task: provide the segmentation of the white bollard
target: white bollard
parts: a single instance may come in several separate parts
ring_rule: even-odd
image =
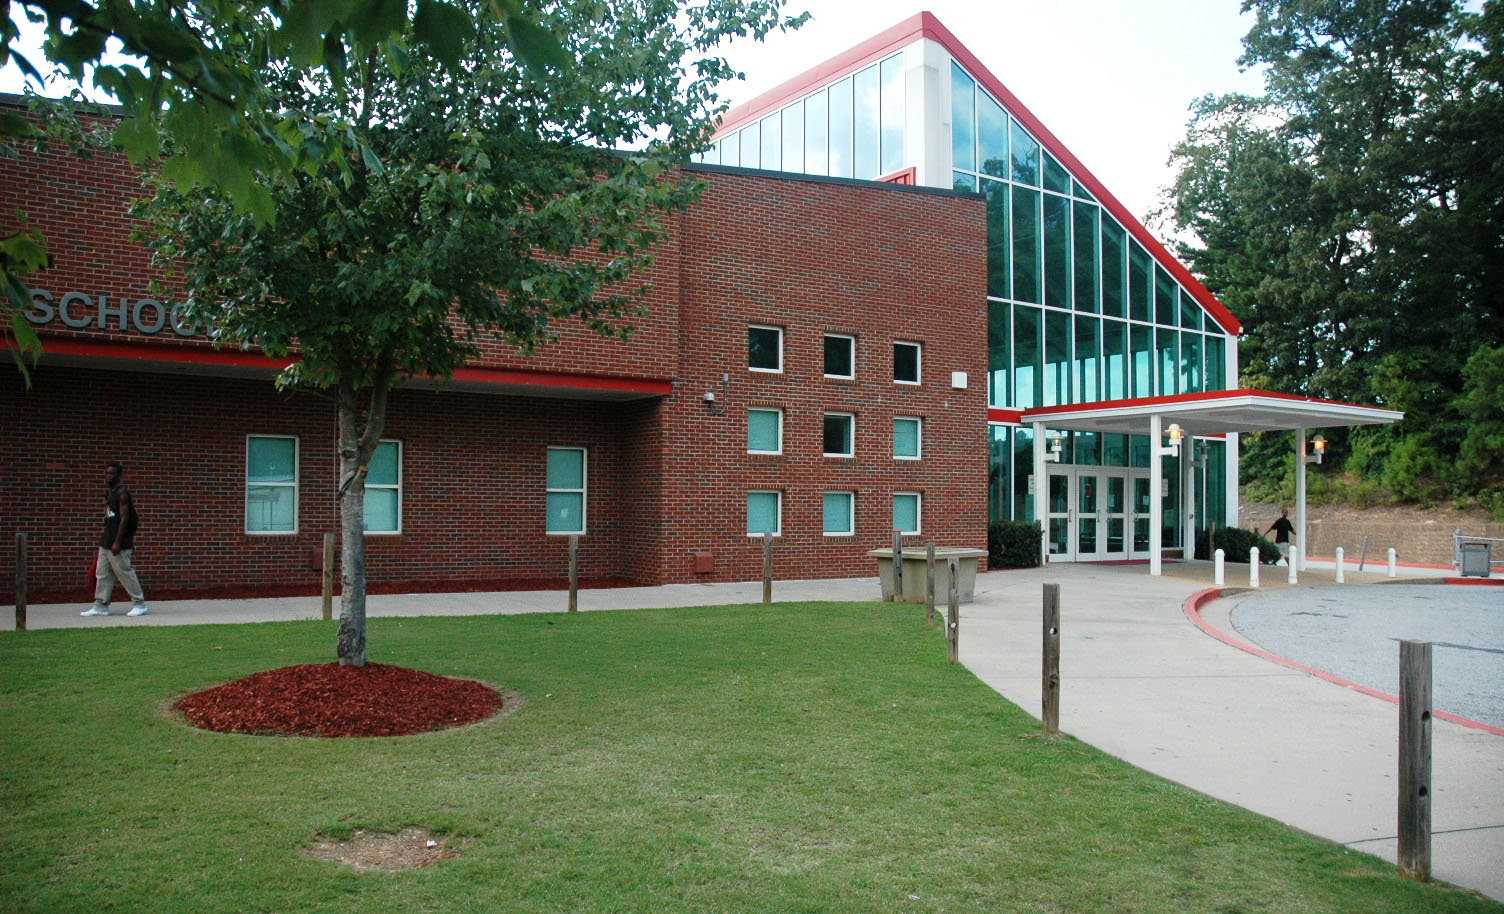
[[[1389,548],[1387,554],[1387,577],[1392,578],[1396,578],[1396,560],[1397,556],[1395,548]]]
[[[1250,587],[1255,589],[1260,586],[1259,581],[1260,553],[1257,546],[1250,547],[1249,565],[1250,569],[1249,574]]]
[[[1300,554],[1296,546],[1292,545],[1289,550],[1287,561],[1288,570],[1287,575],[1287,583],[1292,585],[1297,583],[1297,568],[1300,563]]]
[[[1220,588],[1224,586],[1225,580],[1224,562],[1225,558],[1224,550],[1217,548],[1214,553],[1214,585]]]
[[[1344,570],[1344,547],[1338,546],[1335,552],[1335,582],[1339,584],[1344,583],[1345,579]]]

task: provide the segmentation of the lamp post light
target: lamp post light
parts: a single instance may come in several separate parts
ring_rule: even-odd
[[[1049,437],[1049,449],[1043,458],[1046,462],[1057,463],[1061,461],[1063,450],[1063,437],[1058,433],[1052,433]]]
[[[1314,464],[1318,465],[1322,464],[1326,445],[1326,441],[1322,435],[1316,435],[1311,441],[1313,453],[1305,455],[1304,459],[1307,464]]]

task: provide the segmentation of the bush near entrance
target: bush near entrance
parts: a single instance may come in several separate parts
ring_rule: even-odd
[[[988,565],[989,569],[1035,567],[1039,565],[1042,528],[1038,522],[997,521],[990,524],[988,530]]]
[[[1209,561],[1213,550],[1219,548],[1224,551],[1225,561],[1246,564],[1252,547],[1258,546],[1261,564],[1275,564],[1281,557],[1277,546],[1258,533],[1236,527],[1218,527],[1213,536],[1209,536],[1208,531],[1198,533],[1195,558]]]

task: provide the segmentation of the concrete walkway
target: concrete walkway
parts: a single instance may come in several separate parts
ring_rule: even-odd
[[[1397,706],[1254,656],[1203,633],[1181,611],[1186,598],[1212,584],[1208,563],[1167,563],[1164,578],[1151,578],[1143,566],[1054,565],[1044,569],[988,573],[977,578],[977,602],[962,607],[960,658],[984,682],[1037,717],[1040,712],[1041,591],[1045,581],[1061,584],[1062,675],[1061,726],[1067,733],[1153,773],[1363,852],[1395,859]],[[1437,877],[1504,901],[1504,737],[1438,720],[1433,725],[1433,873]],[[80,618],[84,604],[30,607],[28,628],[195,624],[318,619],[318,597],[287,598],[153,602],[150,615],[128,619],[121,603],[110,618]],[[371,596],[371,617],[558,612],[568,605],[564,591]],[[758,602],[761,582],[580,591],[582,611]],[[775,600],[873,600],[879,595],[876,578],[777,582]],[[1236,638],[1229,619],[1236,596],[1208,604],[1202,615],[1214,627]],[[1284,568],[1263,568],[1263,590],[1286,588]],[[1228,565],[1228,586],[1246,586],[1248,566]],[[1299,586],[1331,584],[1331,571],[1310,570]],[[1385,579],[1380,573],[1347,573],[1348,584],[1376,583]],[[13,628],[13,608],[0,606],[0,627]],[[1504,702],[1503,672],[1494,692]]]

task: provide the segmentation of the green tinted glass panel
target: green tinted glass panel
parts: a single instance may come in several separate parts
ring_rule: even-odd
[[[368,463],[367,485],[397,485],[399,481],[399,464],[400,444],[394,441],[383,441],[378,444]]]
[[[952,124],[953,168],[975,170],[975,151],[976,139],[974,127],[974,80],[953,62],[951,71],[952,83],[951,97],[952,103]]]
[[[1104,214],[1101,221],[1101,292],[1102,314],[1114,317],[1126,316],[1124,311],[1125,301],[1126,261],[1124,231],[1114,220]]]
[[[761,138],[761,168],[769,170],[782,170],[782,145],[781,118],[777,113],[762,120],[760,124]]]
[[[1011,203],[1013,287],[1013,297],[1017,300],[1034,303],[1041,302],[1040,245],[1040,192],[1014,185]]]
[[[1102,437],[1099,433],[1092,431],[1076,431],[1072,433],[1073,443],[1073,462],[1078,465],[1095,466],[1102,464]],[[1097,510],[1093,507],[1088,508],[1083,505],[1081,509],[1083,514]]]
[[[1181,392],[1186,393],[1199,392],[1203,390],[1202,379],[1202,347],[1201,342],[1203,338],[1200,334],[1187,331],[1181,334]]]
[[[1045,304],[1065,308],[1071,307],[1070,292],[1070,199],[1052,194],[1043,194],[1043,205],[1045,288]]]
[[[804,100],[805,118],[805,171],[810,174],[825,175],[829,173],[828,143],[829,130],[828,111],[828,97],[826,91],[822,89]]]
[[[1018,409],[1030,409],[1041,405],[1041,389],[1043,369],[1041,334],[1042,326],[1040,309],[1026,306],[1014,306],[1014,338],[1015,368],[1013,377],[1015,393],[1013,406]]]
[[[781,331],[775,328],[748,327],[748,368],[777,371],[781,369]]]
[[[584,487],[585,456],[583,451],[570,448],[549,448],[547,452],[547,477],[546,488],[551,489],[580,489]]]
[[[1177,326],[1178,299],[1177,286],[1166,270],[1156,264],[1154,269],[1155,291],[1155,323],[1171,327]]]
[[[765,533],[778,533],[779,500],[781,496],[776,492],[750,492],[747,499],[748,535],[761,535]]]
[[[755,123],[744,128],[739,132],[740,142],[740,163],[743,168],[760,168],[760,152],[761,146],[759,125]]]
[[[921,422],[916,418],[894,418],[894,456],[898,458],[917,458],[921,456],[920,448]]]
[[[1180,393],[1179,386],[1178,355],[1178,332],[1173,330],[1158,328],[1156,332],[1156,342],[1158,373],[1158,395],[1168,396]]]
[[[554,534],[584,533],[584,495],[579,493],[555,493],[547,493],[547,510],[546,533]]]
[[[1004,407],[1009,405],[1009,380],[1011,376],[1011,306],[1005,302],[991,301],[989,305],[988,334],[989,362],[989,406]]]
[[[1202,329],[1202,311],[1198,302],[1182,287],[1179,291],[1180,309],[1180,325],[1182,329],[1189,329],[1198,330]]]
[[[1072,192],[1076,197],[1095,202],[1095,197],[1088,192],[1080,183],[1072,181]]]
[[[296,511],[297,491],[294,486],[263,486],[251,485],[246,488],[246,529],[250,532],[293,532],[296,528]]]
[[[1043,167],[1043,184],[1046,189],[1056,191],[1063,194],[1069,194],[1071,190],[1071,180],[1065,168],[1048,153],[1042,153]]]
[[[1117,467],[1124,467],[1128,465],[1128,436],[1123,434],[1106,433],[1102,435],[1103,453],[1103,465]]]
[[[917,533],[919,529],[919,496],[915,494],[895,494],[893,498],[893,529],[903,533]]]
[[[1226,444],[1221,441],[1207,441],[1207,463],[1205,479],[1206,496],[1202,509],[1197,513],[1209,522],[1214,522],[1219,526],[1227,526],[1230,522],[1227,513],[1227,483]]]
[[[364,532],[395,532],[399,529],[398,490],[389,488],[374,488],[366,487],[364,494]]]
[[[289,438],[264,438],[252,437],[247,440],[247,480],[252,483],[285,482],[290,483],[295,481],[296,463],[296,440]]]
[[[800,172],[804,170],[805,141],[804,134],[804,108],[802,100],[786,107],[781,111],[782,123],[782,167],[785,171]]]
[[[828,414],[824,416],[823,431],[823,446],[825,455],[839,455],[843,456],[852,454],[852,417],[848,415],[836,415]]]
[[[1071,314],[1062,312],[1045,311],[1045,352],[1043,406],[1061,405],[1073,402],[1071,388],[1071,357],[1072,329]]]
[[[853,130],[853,91],[851,78],[845,78],[829,86],[829,175],[836,177],[851,177],[853,173],[852,152]]]
[[[887,175],[904,167],[905,86],[902,55],[894,55],[881,62],[881,172]]]
[[[1154,396],[1153,343],[1151,328],[1141,325],[1131,325],[1132,384],[1131,397],[1138,398]]]
[[[1149,468],[1149,440],[1147,436],[1131,436],[1130,441],[1130,454],[1131,466],[1137,468]],[[1135,513],[1143,513],[1148,510],[1146,497],[1145,506],[1135,508]],[[1147,493],[1147,480],[1142,480],[1145,484],[1144,489]]]
[[[881,164],[881,134],[880,130],[881,88],[878,66],[874,64],[858,72],[853,80],[854,107],[854,176],[861,179],[871,179],[879,176]]]
[[[989,475],[988,494],[989,522],[1011,519],[1011,489],[1010,485],[1011,465],[1011,453],[1007,427],[994,425],[989,427]]]
[[[781,413],[776,410],[751,409],[748,414],[748,440],[747,447],[749,451],[768,452],[781,452]]]
[[[1098,350],[1099,344],[1100,321],[1095,317],[1076,316],[1075,321],[1075,402],[1093,402],[1101,399],[1101,362]]]
[[[823,532],[827,534],[848,534],[853,532],[853,493],[837,492],[826,492],[823,497]]]
[[[1120,321],[1102,320],[1103,375],[1102,384],[1102,398],[1109,400],[1123,399],[1129,396],[1129,366],[1127,325]]]
[[[1076,310],[1096,313],[1099,309],[1098,283],[1099,267],[1097,249],[1099,238],[1098,218],[1099,210],[1094,204],[1078,202],[1073,203],[1074,239],[1074,303]]]
[[[1131,316],[1134,320],[1147,321],[1152,320],[1152,306],[1153,296],[1151,263],[1148,253],[1136,242],[1131,242],[1129,260],[1129,284]]]
[[[953,173],[953,189],[977,192],[977,177],[967,173],[957,171]]]
[[[1008,117],[999,104],[984,93],[978,93],[978,141],[980,165],[979,170],[987,174],[1000,178],[1009,177],[1008,142]]]
[[[1012,429],[1013,443],[1013,463],[1015,470],[1013,478],[1013,519],[1027,522],[1035,520],[1033,495],[1030,491],[1029,483],[1032,476],[1033,460],[1033,431],[1029,428]]]
[[[1206,339],[1205,368],[1205,389],[1209,391],[1216,391],[1226,389],[1226,345],[1224,337],[1217,335],[1208,335]]]
[[[1039,186],[1040,148],[1038,142],[1031,137],[1016,120],[1011,122],[1011,150],[1012,176],[1014,181],[1034,186]]]
[[[988,295],[1000,297],[1009,297],[1010,234],[1009,229],[1009,185],[1001,181],[982,178],[982,191],[986,198],[988,239]]]

